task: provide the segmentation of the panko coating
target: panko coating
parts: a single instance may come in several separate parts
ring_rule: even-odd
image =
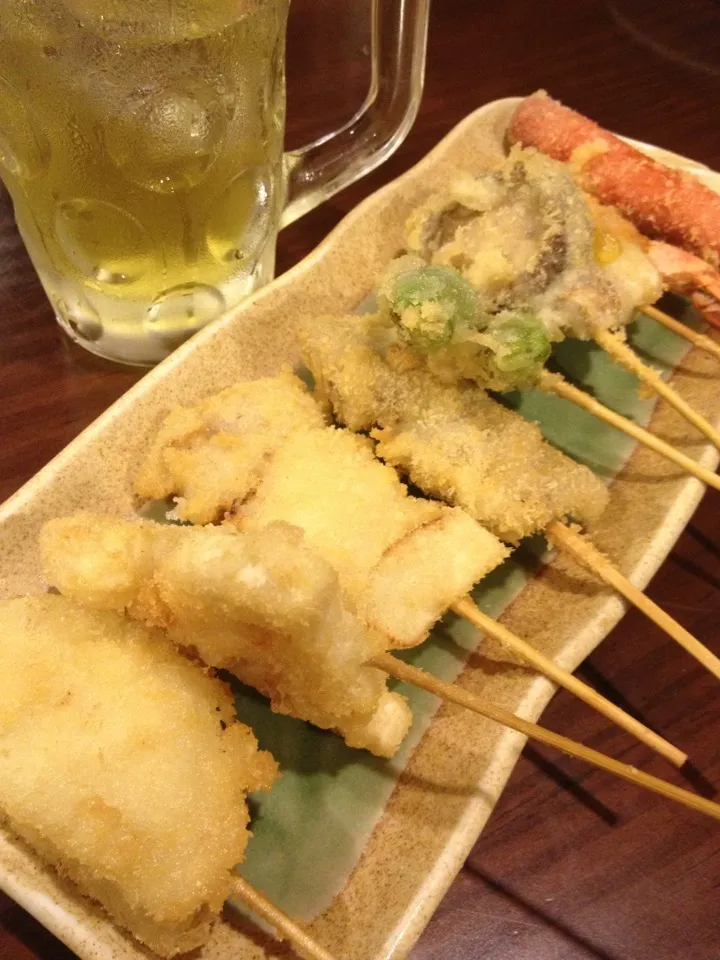
[[[301,530],[281,522],[241,534],[227,528],[175,526],[82,514],[48,521],[41,533],[40,546],[46,577],[64,594],[96,608],[119,610],[150,625],[162,627],[177,646],[194,649],[205,664],[226,669],[270,698],[273,709],[339,732],[349,745],[392,757],[408,730],[413,717],[403,696],[387,691],[385,674],[366,664],[385,647],[380,635],[367,629],[344,605],[336,574],[329,564],[307,546]]]
[[[371,441],[324,425],[324,402],[311,417],[305,406],[314,403],[302,382],[286,373],[279,377],[242,384],[244,435],[240,438],[222,432],[226,424],[236,422],[234,409],[222,414],[228,391],[202,401],[205,409],[213,410],[212,427],[209,421],[191,467],[161,491],[179,498],[174,514],[188,517],[188,505],[201,485],[208,492],[207,474],[214,475],[214,462],[202,459],[208,448],[239,443],[227,462],[237,456],[237,470],[227,472],[223,498],[213,503],[217,490],[210,496],[208,516],[227,515],[227,523],[239,530],[257,530],[278,519],[302,529],[307,547],[317,553],[337,571],[347,605],[368,627],[388,635],[391,646],[406,647],[422,642],[443,612],[504,559],[507,552],[494,536],[459,510],[410,496],[393,471],[374,458]],[[253,460],[252,482],[248,481],[247,461],[242,445],[264,452],[261,459]],[[286,432],[293,404],[303,407],[291,433]]]
[[[48,595],[0,600],[0,813],[11,829],[86,895],[98,901],[115,922],[160,955],[169,956],[201,946],[230,891],[232,868],[242,860],[249,835],[246,791],[271,788],[278,768],[269,753],[259,751],[252,731],[235,719],[233,700],[226,686],[178,654],[163,635],[114,613],[88,610],[61,596]]]
[[[280,443],[298,429],[326,425],[326,414],[310,395],[302,381],[287,372],[276,376],[238,383],[189,407],[179,407],[171,411],[160,426],[135,480],[135,494],[142,501],[178,496],[174,514],[175,518],[199,524],[213,522],[232,506],[235,499],[245,496],[257,486],[266,459]]]
[[[353,430],[370,431],[377,442],[376,454],[402,471],[425,493],[462,508],[499,538],[513,544],[535,532],[542,532],[551,520],[571,518],[587,524],[598,518],[606,506],[608,495],[605,486],[588,468],[573,461],[544,440],[538,426],[502,406],[473,384],[443,384],[424,368],[395,362],[392,347],[386,340],[386,323],[375,316],[320,317],[303,323],[298,331],[303,357],[316,380],[316,393],[330,403],[338,420]]]
[[[394,471],[375,458],[371,440],[331,427],[294,434],[273,455],[254,495],[238,507],[227,522],[242,530],[251,531],[278,520],[296,525],[304,531],[306,543],[336,569],[343,589],[358,617],[371,627],[389,637],[392,647],[408,647],[420,643],[443,613],[507,556],[507,548],[460,509],[410,496]]]

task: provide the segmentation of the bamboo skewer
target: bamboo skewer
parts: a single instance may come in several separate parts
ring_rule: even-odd
[[[649,316],[668,329],[687,340],[695,346],[720,360],[720,345],[707,335],[698,332],[684,324],[668,314],[652,306],[644,306],[637,312]]]
[[[667,759],[670,763],[681,768],[688,759],[686,754],[604,697],[572,674],[562,668],[504,626],[485,614],[468,598],[463,598],[452,606],[453,611],[512,651],[541,673],[577,697]]]
[[[718,679],[720,679],[720,659],[613,567],[606,557],[584,537],[560,521],[555,520],[550,523],[545,532],[548,539],[552,544],[567,551],[579,562],[592,571],[647,616],[679,644]]]
[[[276,906],[259,891],[240,876],[235,874],[232,879],[232,893],[240,899],[251,909],[274,928],[278,933],[278,939],[286,939],[290,941],[295,949],[297,954],[305,960],[336,960],[329,952],[310,937],[306,931]]]
[[[617,336],[607,331],[598,331],[593,338],[616,361],[641,381],[663,397],[674,409],[720,449],[720,433],[673,389],[656,371],[642,362],[630,347]]]
[[[555,748],[570,756],[580,759],[638,786],[643,787],[716,819],[720,819],[720,805],[614,759],[536,724],[518,717],[514,714],[465,691],[455,685],[444,682],[418,668],[410,666],[388,654],[380,654],[373,658],[372,665],[403,681],[410,683],[453,703],[457,704],[519,732],[530,738]]]
[[[544,371],[541,376],[539,385],[542,390],[566,399],[658,453],[715,490],[720,490],[720,477],[650,432],[605,406],[586,393],[564,380],[560,376]]]

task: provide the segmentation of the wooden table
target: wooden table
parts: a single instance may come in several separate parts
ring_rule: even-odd
[[[720,827],[713,822],[545,751],[528,747],[480,841],[412,953],[412,960],[590,960],[716,960],[720,955]],[[720,8],[710,0],[597,2],[590,0],[435,0],[430,35],[426,91],[419,118],[405,144],[382,168],[288,229],[279,240],[279,270],[284,270],[306,255],[359,200],[418,161],[460,118],[485,101],[544,88],[613,129],[691,156],[720,170]],[[14,491],[142,375],[139,371],[101,362],[68,343],[58,329],[15,230],[6,195],[0,205],[0,500]],[[720,784],[720,689],[715,681],[639,615],[631,611],[579,673],[611,697],[629,705],[691,755],[701,773],[691,785]],[[648,592],[708,645],[720,653],[720,516],[718,495],[710,492]],[[300,52],[309,32],[297,24],[314,0],[296,0],[291,31],[289,136],[295,144],[321,132],[352,109],[350,86],[327,82],[317,63],[325,46],[329,68],[333,47],[316,34],[314,80]],[[564,692],[559,693],[543,717],[547,725],[646,770],[688,785],[687,780]],[[0,959],[5,960],[70,960],[72,954],[11,901],[0,895]]]

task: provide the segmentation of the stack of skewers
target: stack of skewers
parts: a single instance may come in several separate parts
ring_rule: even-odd
[[[378,314],[305,319],[298,329],[302,355],[316,383],[312,394],[290,373],[240,384],[166,416],[133,480],[139,502],[173,499],[169,525],[89,514],[53,519],[41,530],[40,547],[46,580],[63,595],[3,601],[0,806],[12,829],[154,951],[169,956],[204,943],[213,918],[232,889],[295,941],[301,955],[329,955],[231,872],[248,839],[244,791],[271,788],[278,768],[234,715],[226,690],[206,671],[227,670],[269,698],[273,709],[339,733],[349,746],[392,758],[413,720],[406,699],[386,686],[389,674],[719,819],[719,806],[525,721],[400,661],[391,651],[416,647],[449,608],[680,767],[686,754],[597,694],[474,605],[467,594],[526,536],[541,533],[640,608],[719,679],[720,660],[621,575],[584,535],[606,508],[608,493],[601,480],[543,440],[538,428],[499,402],[496,393],[537,386],[578,403],[717,488],[715,475],[545,370],[552,341],[591,338],[670,401],[716,444],[720,435],[650,372],[642,373],[622,331],[638,309],[646,311],[668,285],[691,294],[712,322],[716,318],[712,269],[637,232],[618,211],[587,197],[598,186],[588,170],[616,148],[606,134],[556,150],[537,133],[568,119],[541,96],[525,100],[509,129],[516,145],[505,164],[488,173],[461,178],[416,211],[407,227],[408,250],[381,277]],[[716,260],[720,243],[640,218],[640,227],[667,234]],[[126,784],[130,772],[139,779],[155,776],[156,795],[142,807]],[[175,738],[160,752],[170,713],[179,711]],[[60,778],[71,758],[83,758],[79,774]],[[137,862],[137,850],[152,848],[152,870]],[[570,161],[569,167],[527,148],[528,144]],[[204,782],[191,791],[192,768],[205,770]],[[692,335],[697,346],[716,351],[713,340]],[[122,677],[124,696],[116,703],[114,687]],[[400,477],[423,493],[413,496]],[[205,794],[206,777],[218,796]]]

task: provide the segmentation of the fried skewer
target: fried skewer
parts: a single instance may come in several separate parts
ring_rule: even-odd
[[[269,753],[260,751],[252,731],[236,719],[232,695],[225,685],[177,653],[160,631],[147,629],[114,613],[91,611],[61,596],[45,595],[1,600],[2,640],[0,647],[0,808],[12,831],[28,843],[44,861],[72,880],[81,892],[99,902],[113,921],[159,955],[168,957],[202,947],[224,902],[233,891],[256,910],[265,898],[231,873],[244,854],[249,835],[246,791],[271,789],[278,767]],[[317,960],[331,960],[330,955],[275,907],[270,920],[297,945],[299,955]]]
[[[658,779],[644,774],[569,739],[514,716],[510,712],[486,703],[454,686],[441,681],[418,668],[408,666],[387,653],[375,653],[370,662],[371,666],[401,680],[409,682],[443,698],[479,713],[539,741],[550,745],[601,768],[709,815],[720,819],[720,807]],[[21,621],[28,608],[39,607],[44,630],[58,630],[71,630],[68,639],[100,631],[103,639],[97,639],[96,659],[100,662],[108,656],[113,632],[122,631],[146,649],[157,643],[160,653],[158,664],[162,663],[162,654],[174,670],[192,675],[207,686],[215,685],[215,696],[222,692],[221,684],[204,677],[195,667],[172,654],[164,637],[157,629],[153,634],[127,622],[119,614],[86,610],[63,597],[46,597],[7,602],[5,608],[12,622],[14,604],[21,607],[19,628],[14,631],[21,641],[32,640],[33,630]],[[327,960],[329,955],[310,940],[299,934],[297,926],[242,880],[235,878],[229,888],[244,898],[252,909],[256,909],[273,924],[278,924],[282,932],[292,937],[299,949],[306,948],[309,956],[318,960]],[[139,614],[137,600],[151,608],[163,603],[168,597],[168,593],[160,591],[153,597],[152,581],[135,579],[137,586],[136,599],[127,604],[130,613]],[[202,543],[203,534],[213,538],[218,535],[213,531],[180,529],[171,532],[181,538],[191,538],[194,550]],[[111,584],[110,570],[118,570],[118,556],[108,552],[104,569],[105,583]],[[77,697],[80,692],[71,666],[73,657],[69,657],[60,658],[72,679],[70,695]],[[212,568],[212,556],[217,550],[217,540],[212,539],[213,549],[203,563],[208,579],[212,579],[218,570]],[[215,601],[232,600],[224,591],[228,581],[227,577],[219,576],[217,585],[219,591]],[[126,552],[122,558],[122,565],[128,575],[122,587],[128,597],[126,584],[134,579],[133,571],[127,569],[129,556]],[[165,554],[169,548],[168,540],[161,535],[164,528],[160,527],[159,553]],[[101,556],[94,553],[83,558],[97,570]],[[11,716],[17,714],[17,704],[13,702],[11,682],[8,704]],[[42,676],[35,676],[24,681],[25,689],[33,688]],[[272,592],[279,580],[262,583],[266,595]],[[103,593],[101,579],[92,598],[97,605]],[[133,527],[132,523],[106,518],[107,524]],[[54,682],[65,690],[68,684],[64,677],[54,676]],[[191,630],[182,634],[185,643],[191,643],[196,637]],[[136,715],[142,711],[142,698],[135,698],[133,702]],[[148,558],[138,557],[138,567],[145,574]],[[63,520],[51,521],[51,533],[57,538],[57,524],[64,524]],[[78,720],[84,720],[87,704],[80,704]],[[272,772],[272,760],[265,754],[264,763]],[[184,582],[178,585],[188,598],[188,584]],[[103,691],[94,691],[93,699],[96,704]],[[174,609],[173,616],[176,627],[182,630]],[[85,657],[94,652],[84,644]],[[233,571],[242,578],[243,566]],[[308,558],[306,550],[300,560],[307,564]],[[252,737],[247,728],[241,728],[246,737]],[[70,573],[68,582],[79,583]],[[230,534],[231,539],[241,540],[238,534]],[[103,518],[94,518],[94,524],[102,523]],[[104,537],[104,549],[108,549],[108,538]],[[48,540],[46,536],[44,553],[48,552]],[[141,528],[159,526],[145,523]],[[213,717],[208,706],[209,723]],[[171,587],[166,575],[165,586]],[[61,561],[61,557],[56,555],[54,560]],[[52,633],[53,643],[57,633]],[[261,577],[257,569],[257,581]],[[127,693],[136,693],[130,688]]]
[[[720,262],[720,196],[690,173],[667,166],[641,152],[587,118],[540,92],[522,100],[510,121],[508,133],[510,141],[537,148],[549,157],[567,163],[578,183],[593,196],[617,209],[649,237],[660,239],[648,244],[649,259],[660,269],[671,289],[689,296],[696,309],[714,327],[720,326],[720,276],[715,269]],[[657,391],[717,446],[718,432],[655,377],[653,372],[621,349],[613,354],[619,362]],[[720,348],[709,338],[690,330],[655,307],[642,305],[641,310],[674,332],[720,359]],[[616,344],[603,344],[611,353]]]
[[[491,399],[485,392],[472,385],[442,384],[425,368],[405,370],[393,368],[374,340],[376,319],[368,316],[320,317],[303,323],[299,331],[303,356],[316,381],[316,391],[333,405],[337,419],[354,430],[370,430],[378,443],[376,454],[401,470],[425,493],[461,506],[501,538],[512,542],[549,528],[556,533],[569,515],[587,525],[600,513],[592,508],[598,495],[590,484],[591,473],[544,442],[537,427]],[[612,586],[634,603],[695,655],[700,647],[703,665],[720,680],[720,660],[615,570]],[[607,582],[607,565],[597,565],[587,551],[573,551],[573,556]],[[559,545],[566,547],[576,535],[568,528]]]
[[[334,569],[306,545],[300,529],[277,522],[243,535],[226,528],[177,526],[144,521],[134,522],[108,516],[81,514],[49,521],[40,532],[40,552],[47,581],[67,596],[97,610],[124,612],[149,626],[164,629],[169,639],[181,649],[193,649],[208,666],[227,670],[271,699],[272,709],[338,732],[350,746],[367,749],[379,756],[392,757],[409,729],[413,717],[404,698],[387,690],[384,676],[365,664],[388,644],[377,632],[366,628],[345,606]]]
[[[303,529],[306,543],[337,570],[346,593],[372,627],[392,637],[391,646],[412,646],[424,639],[436,619],[507,555],[507,548],[463,512],[443,513],[444,508],[410,497],[392,470],[374,459],[370,443],[347,432],[318,428],[315,410],[303,429],[279,444],[250,492],[236,481],[232,490],[216,483],[207,468],[186,472],[188,457],[201,465],[208,462],[203,449],[230,449],[230,438],[239,457],[244,443],[250,453],[257,447],[251,431],[261,428],[269,437],[278,427],[268,409],[260,427],[253,413],[253,390],[263,397],[272,391],[282,411],[292,406],[292,396],[282,399],[282,389],[313,403],[301,383],[285,376],[277,382],[257,381],[230,389],[243,392],[242,411],[248,422],[232,424],[228,414],[217,428],[214,413],[200,441],[194,432],[183,439],[179,430],[170,429],[174,423],[196,417],[199,411],[220,410],[229,391],[201,402],[196,408],[169,414],[139,475],[144,496],[175,493],[178,497],[173,514],[190,521],[216,520],[226,511],[234,511],[228,522],[243,532],[257,531],[277,520]],[[680,767],[686,758],[684,754],[497,623],[488,619],[486,630],[527,663],[573,693]],[[606,490],[585,467],[576,467],[575,484],[589,514],[604,505]],[[82,551],[67,550],[53,566],[50,579],[60,580],[61,589],[73,567],[75,553],[90,554],[87,538]],[[236,430],[232,439],[215,430]],[[204,512],[215,496],[215,513]],[[573,482],[566,487],[572,497]]]
[[[41,533],[41,550],[46,576],[65,596],[100,609],[127,610],[133,618],[164,626],[170,638],[182,648],[193,647],[209,666],[227,669],[271,698],[272,707],[338,732],[350,745],[391,757],[409,729],[411,714],[401,697],[383,691],[363,662],[372,662],[382,643],[358,639],[358,623],[348,614],[327,618],[318,614],[332,605],[326,570],[314,575],[323,587],[311,589],[309,569],[323,565],[302,542],[300,531],[277,522],[250,535],[212,528],[192,529],[83,514],[49,521]],[[452,609],[529,664],[681,768],[688,756],[478,609],[468,597],[454,603]],[[285,644],[273,640],[280,625],[278,612],[271,616],[266,606],[287,607],[283,620],[302,619],[316,636],[299,644],[284,625]],[[287,584],[303,582],[304,601],[288,600]],[[223,614],[210,615],[214,603]],[[288,657],[295,661],[296,670],[290,669]],[[310,608],[319,608],[313,618]],[[252,567],[252,579],[245,574]]]
[[[579,190],[568,167],[533,150],[514,147],[502,166],[473,178],[469,174],[451,181],[446,192],[432,196],[409,216],[404,233],[410,253],[391,262],[380,284],[379,305],[388,322],[388,340],[395,337],[392,349],[410,354],[405,362],[423,363],[445,382],[469,379],[486,389],[500,391],[561,384],[544,370],[552,342],[571,337],[594,340],[613,358],[666,400],[699,431],[720,448],[720,433],[611,332],[627,326],[637,310],[660,298],[666,271],[678,271],[677,259],[689,256],[664,244],[652,244],[614,209],[602,206]],[[594,406],[595,414],[607,420],[604,407]],[[666,444],[662,451],[672,459],[674,449]],[[682,464],[693,471],[689,457]],[[625,420],[616,423],[627,432]]]
[[[512,141],[535,147],[557,160],[571,162],[583,187],[603,202],[616,207],[644,233],[678,245],[715,265],[720,264],[720,196],[692,175],[658,162],[585,117],[559,103],[542,91],[522,100],[510,121],[508,134]]]

